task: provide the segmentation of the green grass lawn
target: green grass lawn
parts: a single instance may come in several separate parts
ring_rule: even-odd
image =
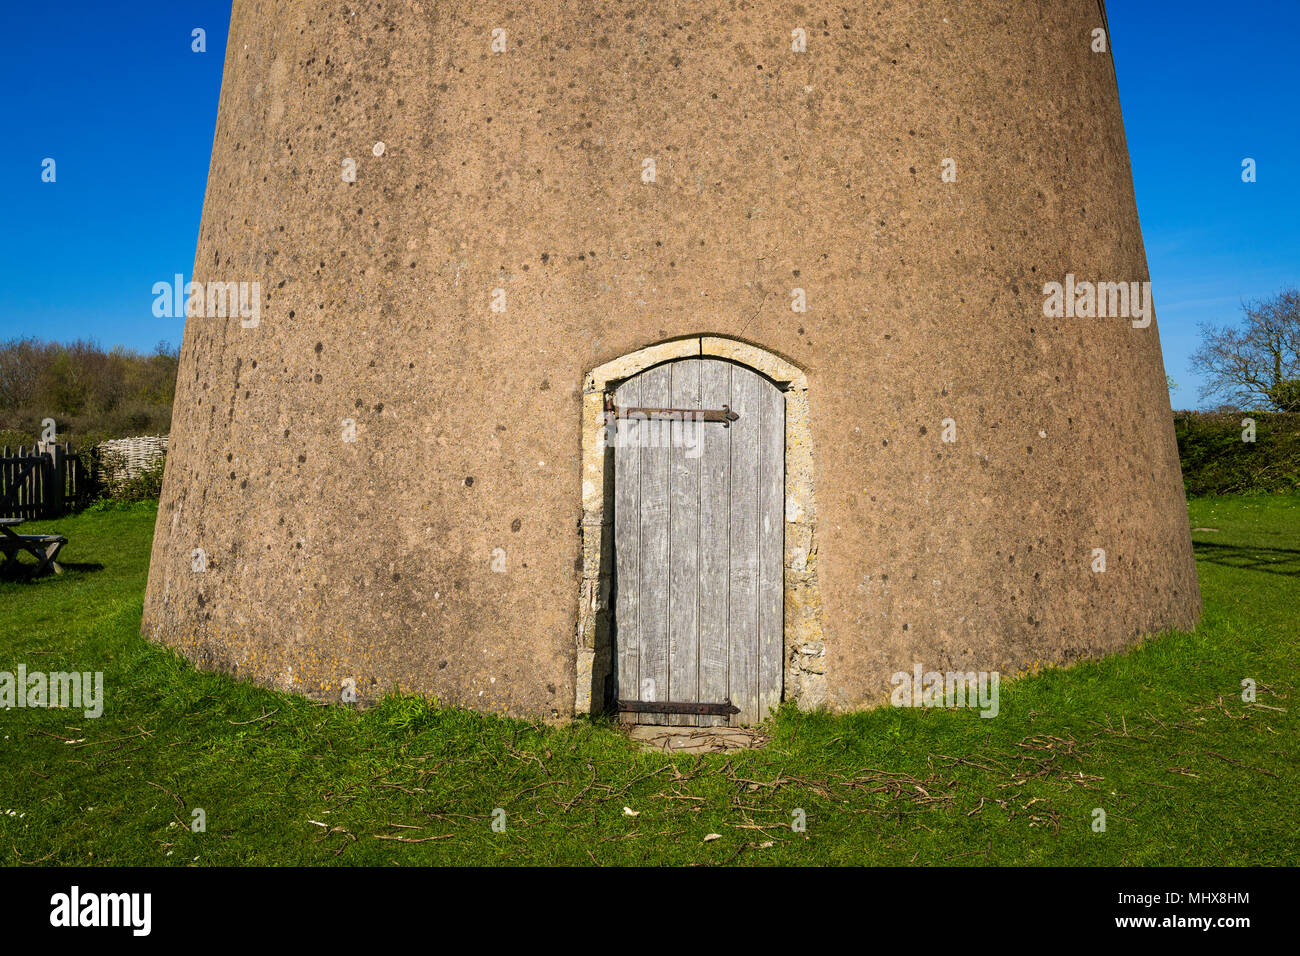
[[[105,704],[98,720],[67,709],[0,710],[0,860],[10,864],[823,864],[1296,864],[1300,800],[1295,695],[1300,646],[1300,497],[1194,499],[1190,513],[1196,548],[1206,608],[1197,632],[1162,635],[1123,655],[1002,683],[1000,716],[988,721],[973,710],[888,709],[840,717],[784,711],[770,723],[767,748],[721,755],[668,757],[640,752],[607,722],[580,721],[559,728],[444,709],[414,698],[393,698],[364,713],[279,694],[197,671],[138,635],[155,510],[147,504],[23,526],[23,532],[55,528],[69,537],[64,576],[0,579],[0,671],[104,671]],[[1257,702],[1241,701],[1242,678],[1257,681]],[[195,807],[206,812],[206,833],[190,831]],[[1104,834],[1092,830],[1094,807],[1108,815]],[[493,808],[505,809],[505,832],[491,829]],[[806,832],[790,827],[796,809],[806,813]]]

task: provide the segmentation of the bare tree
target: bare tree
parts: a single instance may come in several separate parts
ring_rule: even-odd
[[[122,347],[105,351],[93,342],[52,343],[29,338],[0,341],[0,444],[29,444],[41,432],[43,419],[54,418],[61,438],[77,441],[166,432],[169,427],[177,365],[177,351],[162,343],[149,356]]]
[[[1228,401],[1240,408],[1264,408],[1282,411],[1300,411],[1300,290],[1289,288],[1268,299],[1243,302],[1244,324],[1240,327],[1201,326],[1202,345],[1191,358],[1191,366],[1205,375],[1205,382],[1200,391],[1200,398],[1213,397]]]

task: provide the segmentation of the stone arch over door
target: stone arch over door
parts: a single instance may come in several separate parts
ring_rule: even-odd
[[[582,401],[582,576],[576,639],[576,713],[602,713],[613,707],[617,698],[612,599],[615,568],[615,459],[613,443],[606,441],[607,410],[619,385],[655,366],[692,357],[713,357],[756,372],[777,388],[784,403],[784,454],[781,657],[780,694],[764,705],[775,705],[777,699],[794,701],[805,710],[824,705],[826,689],[820,595],[817,580],[816,512],[807,380],[803,371],[787,360],[752,344],[720,336],[693,336],[657,343],[592,369],[584,378]]]

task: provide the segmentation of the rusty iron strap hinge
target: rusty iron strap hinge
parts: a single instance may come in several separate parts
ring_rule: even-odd
[[[728,427],[731,422],[738,420],[739,414],[731,410],[728,405],[723,405],[720,410],[704,409],[684,409],[637,407],[616,407],[611,401],[607,401],[606,410],[614,413],[616,418],[625,419],[633,415],[639,415],[649,420],[660,419],[691,421],[718,422]]]
[[[620,712],[722,716],[727,716],[739,713],[740,709],[729,700],[720,703],[686,702],[659,702],[619,699],[617,708]]]

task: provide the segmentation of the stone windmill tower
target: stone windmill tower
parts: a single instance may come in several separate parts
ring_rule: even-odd
[[[145,605],[144,632],[205,666],[285,689],[333,698],[401,689],[488,711],[553,718],[618,706],[629,720],[677,723],[753,722],[781,699],[844,710],[884,702],[899,671],[1001,671],[1117,651],[1147,633],[1195,625],[1201,604],[1104,12],[1097,0],[854,3],[717,2],[341,3],[235,0],[195,275],[212,302],[212,283],[258,283],[242,314],[191,317],[185,329],[172,438]]]

